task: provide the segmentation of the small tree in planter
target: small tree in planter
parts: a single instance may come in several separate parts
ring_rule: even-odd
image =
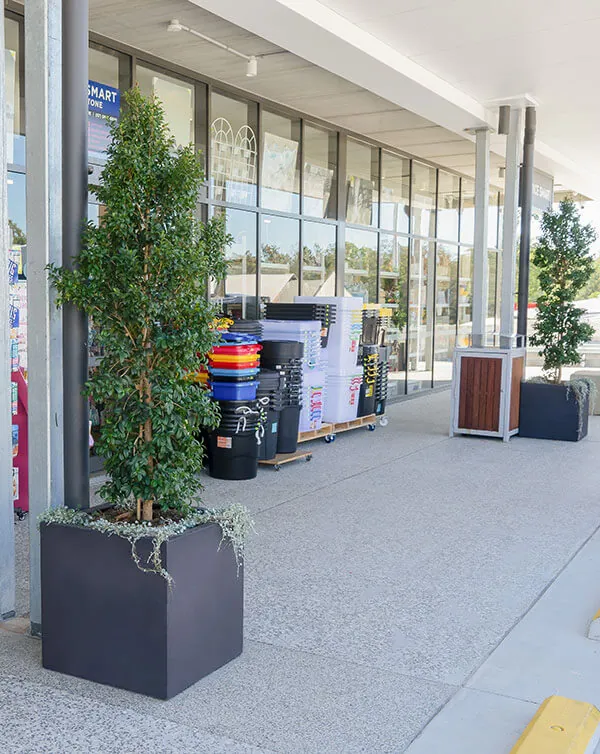
[[[61,303],[72,302],[92,318],[105,355],[88,385],[89,394],[104,407],[99,448],[109,478],[101,493],[113,507],[91,512],[54,509],[42,518],[43,659],[45,667],[160,697],[169,697],[241,653],[243,587],[239,559],[250,521],[240,505],[221,511],[194,508],[203,456],[201,429],[218,424],[218,412],[205,391],[186,377],[198,367],[198,354],[206,354],[219,338],[210,325],[216,313],[205,296],[208,278],[224,276],[224,247],[229,240],[220,221],[199,222],[195,216],[203,170],[192,146],[178,149],[168,131],[159,101],[144,98],[136,87],[125,96],[126,109],[114,131],[100,185],[93,190],[105,209],[99,227],[88,226],[76,270],[50,269]]]
[[[568,198],[561,202],[557,211],[545,211],[541,225],[542,234],[534,252],[533,263],[537,269],[541,293],[537,299],[538,312],[533,334],[530,340],[531,345],[539,347],[543,362],[543,379],[525,383],[522,387],[520,435],[556,439],[580,439],[587,430],[590,391],[594,384],[584,379],[574,380],[566,385],[562,384],[563,368],[580,363],[581,357],[578,348],[593,337],[594,331],[592,326],[583,321],[585,311],[575,305],[574,300],[593,272],[594,259],[589,250],[597,236],[592,226],[582,224],[579,212],[574,202]],[[578,419],[573,427],[574,416]]]

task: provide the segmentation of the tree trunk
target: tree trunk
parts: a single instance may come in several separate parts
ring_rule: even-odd
[[[145,500],[143,502],[142,521],[152,521],[153,515],[153,500]]]

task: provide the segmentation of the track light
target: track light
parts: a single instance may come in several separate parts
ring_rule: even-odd
[[[167,23],[167,32],[179,32],[184,31],[234,55],[246,61],[246,77],[256,77],[258,72],[258,57],[265,57],[266,55],[279,54],[286,51],[279,51],[258,56],[248,55],[237,50],[190,27],[183,25],[178,19],[174,18]]]
[[[246,70],[246,77],[256,77],[258,70],[258,61],[255,56],[251,56],[247,61]]]
[[[182,31],[184,27],[182,25],[179,21],[178,19],[172,19],[169,23],[167,27],[167,31],[170,32],[177,32]]]

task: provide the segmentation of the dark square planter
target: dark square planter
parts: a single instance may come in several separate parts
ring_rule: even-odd
[[[532,438],[571,441],[578,441],[587,435],[589,414],[589,399],[586,399],[583,409],[581,432],[579,426],[579,413],[580,409],[573,390],[568,388],[567,384],[555,384],[528,382],[521,382],[521,389],[519,431],[519,436]]]
[[[232,546],[225,542],[219,547],[222,534],[217,523],[192,529],[162,544],[163,565],[175,581],[172,586],[159,574],[142,572],[133,562],[130,543],[122,538],[75,526],[48,524],[41,527],[42,625],[43,667],[56,671],[163,699],[169,699],[238,656],[242,650],[243,618],[243,567],[238,570]],[[138,541],[139,560],[144,563],[151,551],[151,539]]]

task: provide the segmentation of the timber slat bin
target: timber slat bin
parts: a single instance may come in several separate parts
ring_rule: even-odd
[[[452,413],[450,434],[468,434],[499,437],[506,441],[519,432],[520,385],[524,374],[525,348],[502,349],[498,348],[461,348],[455,350],[452,390]]]

